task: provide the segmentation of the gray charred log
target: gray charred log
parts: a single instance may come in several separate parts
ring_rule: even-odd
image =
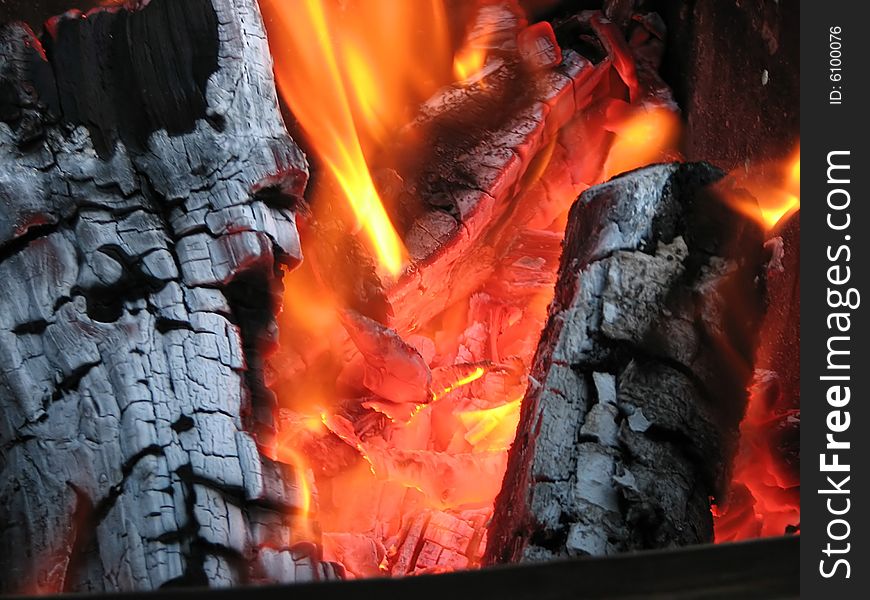
[[[319,560],[316,547],[295,535],[303,500],[297,472],[264,456],[272,427],[273,399],[263,384],[262,359],[274,335],[273,311],[280,263],[293,267],[301,258],[293,206],[300,200],[308,177],[306,159],[285,130],[278,105],[264,29],[255,0],[151,0],[134,12],[115,8],[88,14],[71,12],[49,21],[40,40],[23,24],[0,27],[0,329],[0,592],[29,592],[149,590],[172,585],[226,586],[249,582],[286,582],[336,577],[337,569]]]
[[[618,177],[583,194],[571,212],[554,302],[537,352],[517,434],[489,533],[486,560],[489,564],[550,559],[565,556],[601,555],[711,541],[710,498],[723,495],[752,371],[756,332],[764,306],[759,282],[764,262],[763,233],[755,224],[732,212],[711,193],[709,187],[723,175],[706,164],[671,165],[649,167]]]

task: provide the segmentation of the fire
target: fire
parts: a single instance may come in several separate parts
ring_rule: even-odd
[[[723,190],[727,202],[736,210],[756,220],[767,230],[771,230],[786,216],[799,209],[800,205],[800,150],[799,145],[789,158],[778,164],[761,166],[758,171],[772,171],[772,174],[759,177],[738,172],[730,174],[736,181],[736,186],[730,190]],[[740,193],[740,188],[749,192],[750,196]]]
[[[487,53],[483,48],[470,47],[457,54],[453,67],[454,74],[458,80],[465,80],[470,78],[485,67]]]
[[[622,103],[613,105],[611,121],[607,128],[615,134],[616,138],[605,166],[605,178],[609,179],[614,176],[636,168],[667,159],[675,146],[681,130],[678,116],[670,109],[660,106],[634,108]]]
[[[335,179],[350,207],[358,227],[363,230],[383,269],[394,276],[401,273],[407,254],[376,188],[370,170],[370,154],[382,145],[398,126],[406,121],[409,109],[430,93],[443,79],[441,62],[449,57],[449,41],[446,17],[440,0],[357,2],[342,3],[334,0],[302,0],[292,3],[279,0],[261,0],[260,4],[270,34],[276,77],[280,92],[307,135],[311,148]],[[425,39],[426,49],[416,47]]]
[[[299,524],[295,529],[294,534],[303,540],[309,540],[316,539],[312,524],[312,512],[313,496],[311,483],[309,478],[311,472],[305,460],[294,450],[290,447],[285,445],[279,445],[276,456],[279,461],[293,466],[296,474],[296,484],[298,488],[300,505],[299,510],[299,518],[295,522]]]
[[[519,422],[522,397],[501,406],[489,409],[468,411],[459,414],[459,418],[468,431],[464,437],[474,447],[475,451],[492,451],[507,450],[513,440]]]
[[[456,299],[439,315],[409,327],[395,325],[388,310],[376,318],[328,288],[335,279],[356,281],[329,261],[320,246],[340,246],[342,232],[308,230],[300,218],[300,235],[308,259],[285,279],[284,313],[279,317],[282,344],[270,365],[280,406],[278,457],[314,479],[301,484],[307,512],[316,510],[317,534],[325,552],[358,577],[419,572],[413,561],[426,542],[424,528],[435,525],[458,544],[453,554],[435,565],[442,570],[477,566],[518,423],[531,365],[552,295],[568,210],[581,191],[621,171],[677,157],[678,120],[672,107],[653,103],[627,104],[615,70],[589,84],[589,108],[577,112],[533,158],[509,215],[510,234],[499,231],[498,262],[477,288]],[[340,188],[385,273],[400,274],[407,257],[373,180],[372,165],[390,166],[393,136],[418,115],[415,109],[445,83],[485,76],[492,24],[478,12],[469,40],[457,53],[451,48],[444,0],[302,0],[293,3],[261,0],[270,34],[281,93],[309,139],[310,148]],[[498,31],[499,38],[517,34],[528,24],[518,17],[516,30]],[[391,307],[392,311],[414,314],[415,305]]]
[[[794,465],[783,464],[778,448],[783,424],[800,417],[799,409],[782,406],[775,373],[761,372],[756,374],[756,380],[751,389],[747,412],[740,426],[740,450],[736,458],[728,503],[722,508],[714,507],[716,542],[734,541],[758,537],[778,536],[790,531],[799,531],[800,517],[800,483],[794,472]]]
[[[455,53],[452,65],[454,78],[458,81],[469,81],[474,80],[476,75],[485,68],[490,52],[490,46],[496,42],[498,18],[493,18],[493,10],[500,8],[485,0],[475,0],[475,4],[476,11],[470,30],[462,47]]]
[[[794,315],[784,316],[774,308],[768,314],[768,319],[779,319],[784,322],[769,321],[763,330],[761,342],[755,358],[756,366],[755,378],[750,389],[747,409],[740,426],[740,445],[733,467],[733,474],[727,501],[714,508],[715,537],[718,542],[739,540],[762,536],[773,536],[798,531],[800,522],[800,483],[797,473],[796,457],[790,456],[796,440],[792,439],[799,423],[800,413],[788,383],[783,383],[778,373],[768,370],[769,365],[775,368],[773,346],[788,342],[798,324],[787,322]],[[784,255],[780,222],[800,207],[800,151],[799,144],[787,159],[758,167],[763,174],[732,173],[730,187],[722,186],[721,195],[730,206],[754,219],[774,236],[769,246],[773,252],[768,278],[782,277],[785,273],[782,261],[789,258],[795,266],[799,257]],[[795,298],[773,297],[770,303],[781,303]],[[788,252],[797,252],[793,246]],[[789,288],[789,294],[797,293]]]

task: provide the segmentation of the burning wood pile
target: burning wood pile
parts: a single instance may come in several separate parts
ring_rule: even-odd
[[[640,3],[619,2],[534,23],[514,0],[353,2],[254,0],[153,0],[53,18],[40,40],[22,24],[0,29],[0,184],[3,290],[2,355],[1,501],[7,505],[0,558],[6,590],[34,592],[151,589],[169,585],[287,582],[442,572],[498,563],[605,554],[712,541],[715,533],[721,540],[782,532],[799,521],[798,505],[765,501],[794,487],[786,444],[799,419],[781,342],[788,318],[766,309],[795,290],[797,217],[769,233],[794,202],[794,177],[782,184],[786,199],[702,163],[679,163],[679,108],[659,73],[667,34],[663,19]],[[763,473],[756,471],[757,431],[776,440]]]

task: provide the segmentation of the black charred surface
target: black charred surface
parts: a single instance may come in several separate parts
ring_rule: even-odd
[[[400,198],[384,198],[390,212],[398,215],[397,226],[404,233],[417,218],[430,208],[445,210],[458,219],[461,215],[454,199],[458,192],[481,189],[479,163],[468,159],[481,153],[481,145],[490,144],[493,156],[510,150],[499,145],[500,141],[494,134],[506,127],[514,117],[535,104],[535,88],[516,63],[508,63],[486,78],[483,94],[475,85],[459,92],[457,99],[423,108],[421,117],[401,134],[394,155],[401,158],[394,167],[407,184],[404,196]]]
[[[208,79],[217,69],[218,38],[216,14],[209,0],[188,0],[181,2],[156,0],[140,11],[114,10],[93,11],[86,17],[76,10],[48,21],[41,40],[32,39],[27,46],[30,50],[22,59],[22,68],[29,70],[34,87],[26,90],[15,89],[12,77],[0,78],[0,118],[15,127],[23,141],[34,136],[28,130],[23,110],[29,107],[45,107],[46,117],[66,124],[87,126],[98,153],[104,157],[110,155],[119,139],[129,148],[142,149],[149,135],[160,128],[174,135],[191,132],[197,121],[207,117],[205,91]]]
[[[0,0],[0,24],[15,21],[20,21],[26,23],[35,30],[40,30],[44,22],[51,17],[72,9],[77,9],[83,11],[88,11],[96,7],[100,4],[97,0]]]

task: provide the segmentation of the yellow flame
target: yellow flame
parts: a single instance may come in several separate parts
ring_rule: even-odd
[[[458,53],[455,58],[453,68],[456,79],[461,81],[469,78],[473,75],[482,70],[486,62],[487,54],[483,48],[469,47]]]
[[[775,227],[784,216],[792,212],[800,203],[800,199],[796,196],[792,194],[787,194],[781,203],[772,208],[763,206],[761,208],[762,217],[765,225],[769,230]]]
[[[492,451],[506,449],[514,437],[519,422],[522,397],[496,408],[463,412],[458,415],[460,420],[467,430],[465,438],[477,451]]]
[[[296,536],[291,542],[300,540],[311,541],[317,541],[317,537],[314,531],[312,520],[312,487],[308,477],[309,468],[306,461],[294,449],[281,445],[277,451],[277,459],[281,462],[292,465],[296,476],[296,482],[299,487],[300,501],[298,526],[296,528]]]
[[[679,117],[670,109],[663,107],[633,109],[632,113],[618,119],[612,129],[616,136],[607,159],[604,171],[605,179],[609,179],[618,174],[638,168],[654,162],[661,162],[676,145],[680,131]]]
[[[486,371],[483,367],[477,367],[473,372],[466,376],[445,387],[440,393],[436,393],[433,399],[436,400],[450,393],[455,390],[470,384],[483,377]]]
[[[800,155],[799,152],[797,158],[793,160],[793,162],[789,170],[790,179],[790,183],[795,184],[799,187],[800,183]]]
[[[755,220],[767,230],[773,229],[783,218],[800,208],[800,150],[799,145],[790,158],[776,166],[777,177],[763,179],[742,175],[735,175],[739,185],[749,191],[752,197],[730,195],[725,199],[735,210]]]
[[[453,74],[456,80],[460,81],[467,80],[482,70],[486,64],[488,53],[487,47],[490,43],[495,32],[495,23],[487,21],[471,32],[471,38],[454,54],[453,67]]]
[[[278,0],[261,0],[261,6],[269,29],[279,90],[308,136],[311,147],[338,183],[360,228],[364,231],[382,267],[394,276],[400,273],[407,253],[386,211],[373,182],[363,145],[381,136],[385,126],[385,112],[394,108],[395,101],[387,104],[384,94],[396,87],[395,81],[381,82],[368,56],[376,52],[362,44],[363,39],[383,42],[384,33],[362,36],[360,29],[372,23],[359,23],[354,15],[345,14],[340,4],[321,0],[305,0],[289,3]],[[379,16],[396,2],[380,2]]]

